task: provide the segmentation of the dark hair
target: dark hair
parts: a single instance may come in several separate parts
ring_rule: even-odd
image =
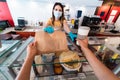
[[[52,12],[52,24],[54,25],[55,18],[54,13],[54,9],[58,4],[62,9],[62,15],[59,19],[62,25],[63,25],[63,20],[65,20],[64,15],[64,9],[62,8],[64,8],[62,4],[60,2],[56,2],[53,7]]]

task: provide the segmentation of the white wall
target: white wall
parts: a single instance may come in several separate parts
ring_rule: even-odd
[[[119,16],[115,24],[114,23],[115,27],[115,30],[118,30],[120,33],[120,14]]]
[[[26,20],[28,20],[28,25],[31,25],[31,23],[35,23],[39,21],[43,21],[45,22],[49,18],[51,17],[52,9],[53,6],[55,2],[55,0],[33,0],[35,1],[31,0],[7,0],[8,5],[14,21],[15,25],[17,25],[17,18],[20,17],[25,17]],[[57,1],[69,6],[70,10],[70,12],[71,18],[75,18],[76,12],[78,10],[82,10],[84,15],[93,15],[96,8],[96,6],[100,6],[102,3],[102,1],[96,0],[81,0],[83,1],[77,0],[57,0]]]

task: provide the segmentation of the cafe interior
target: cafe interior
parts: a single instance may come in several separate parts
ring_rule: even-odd
[[[89,62],[86,57],[83,53],[81,47],[76,39],[79,39],[80,34],[84,33],[83,34],[82,38],[84,37],[88,39],[88,45],[89,49],[93,52],[97,59],[102,63],[116,76],[120,79],[120,0],[0,0],[0,80],[15,80],[17,76],[18,76],[27,56],[27,46],[31,43],[35,41],[37,41],[37,48],[39,55],[36,55],[31,66],[30,79],[31,80],[99,80]],[[45,27],[47,22],[52,16],[52,11],[53,7],[56,2],[61,3],[64,9],[63,8],[64,17],[68,26],[68,27],[72,33],[73,34],[77,36],[73,41],[69,35],[64,29],[60,30],[55,30],[55,27],[53,33],[49,33],[45,32]],[[81,28],[87,28],[85,27],[89,28],[89,30],[86,35],[85,30],[78,30]],[[67,62],[63,61],[63,60],[67,60],[69,56],[69,59],[73,58],[75,59]],[[84,35],[85,32],[85,37]],[[74,66],[77,65],[76,67]]]

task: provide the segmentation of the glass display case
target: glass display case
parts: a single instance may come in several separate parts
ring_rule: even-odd
[[[96,54],[101,61],[111,70],[115,73],[114,74],[118,75],[116,74],[120,73],[120,37],[110,37],[106,38],[106,39],[105,43],[100,46],[96,46],[99,47],[97,52],[96,53]]]
[[[32,66],[33,67],[31,72],[36,75],[34,76],[38,78],[45,80],[42,78],[46,78],[48,80],[50,79],[55,80],[84,80],[86,78],[90,78],[90,76],[94,77],[94,80],[97,80],[91,67],[86,59],[82,53],[79,46],[78,46],[68,38],[68,45],[69,49],[73,51],[77,51],[80,58],[80,61],[77,61],[73,63],[78,63],[78,62],[82,64],[79,70],[75,71],[68,71],[60,65],[65,63],[56,61],[60,57],[54,54],[51,58],[51,55],[49,56],[40,55],[42,56],[36,56],[39,58],[37,63],[34,59]],[[8,51],[8,55],[7,55],[4,60],[3,56],[0,57],[0,59],[3,59],[3,61],[0,60],[1,61],[0,66],[0,80],[14,80],[17,74],[18,74],[23,63],[26,55],[26,48],[28,44],[34,40],[34,38],[33,37],[29,37],[28,39],[24,41],[18,40],[2,41],[2,46],[4,46],[4,44],[7,44],[8,46],[5,51]],[[113,59],[112,57],[115,53],[116,52],[112,51],[113,53],[112,56],[108,56],[111,51],[109,48],[105,47],[104,42],[105,44],[105,38],[89,38],[89,42],[90,46],[89,47],[95,54],[98,58],[99,59],[105,64],[110,65],[110,66],[111,67],[107,66],[108,68],[112,68],[113,72],[117,72],[114,74],[116,74],[120,71],[118,65],[119,67],[120,61],[120,57],[118,54],[117,58]],[[97,42],[97,43],[95,42],[96,40]],[[74,62],[69,62],[72,63]],[[51,54],[53,54],[52,52]],[[107,57],[106,59],[106,55]],[[6,52],[5,53],[6,55]]]
[[[25,58],[26,53],[26,49],[27,45],[34,39],[31,37],[24,42],[20,40],[2,40],[2,47],[0,49],[0,60],[1,58],[0,63],[0,80],[14,80],[17,74],[14,72],[14,68],[12,67],[15,67],[17,63],[17,67],[20,66],[18,67],[22,66],[20,65],[22,60]]]

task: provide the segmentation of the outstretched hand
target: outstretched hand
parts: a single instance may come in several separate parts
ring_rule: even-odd
[[[88,48],[88,38],[84,39],[77,39],[78,42],[82,49],[87,48]]]
[[[22,67],[20,70],[20,71],[15,80],[30,80],[30,74],[31,66],[33,62],[35,55],[37,54],[36,41],[31,43],[27,46],[27,55]]]
[[[37,54],[36,41],[31,43],[27,46],[27,58],[34,58],[36,56],[34,55],[38,55]]]
[[[51,26],[47,26],[49,27],[44,28],[44,31],[50,34],[54,32],[54,28]]]

